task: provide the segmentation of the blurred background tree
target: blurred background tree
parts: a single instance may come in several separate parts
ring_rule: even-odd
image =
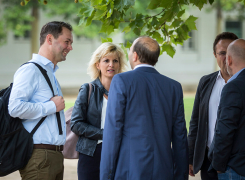
[[[0,45],[6,44],[7,38],[7,32],[11,29],[16,37],[24,37],[30,35],[31,37],[31,53],[36,52],[37,54],[39,48],[38,44],[39,40],[39,36],[38,31],[39,33],[41,27],[39,27],[40,13],[42,11],[44,11],[46,16],[51,17],[58,16],[62,18],[66,21],[72,24],[75,35],[79,36],[83,36],[89,38],[93,38],[97,37],[99,33],[99,29],[98,26],[102,23],[98,22],[94,22],[89,26],[85,27],[85,25],[78,26],[79,21],[80,19],[77,15],[81,6],[80,6],[73,1],[63,0],[64,1],[56,0],[45,1],[37,0],[27,0],[23,1],[17,0],[0,0],[1,7],[0,10],[1,14],[0,19]]]

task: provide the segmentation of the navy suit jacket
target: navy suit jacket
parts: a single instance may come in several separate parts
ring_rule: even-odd
[[[180,83],[158,73],[154,68],[148,67],[139,67],[135,70],[119,74],[114,76],[110,87],[106,115],[105,126],[103,134],[103,142],[100,169],[100,180],[108,179],[114,180],[183,180],[188,179],[188,150],[186,125],[184,116],[183,95]]]
[[[237,78],[231,81],[225,85],[222,91],[221,96],[220,102],[217,114],[217,121],[214,138],[212,142],[214,146],[213,151],[213,159],[212,164],[213,168],[219,171],[225,172],[227,166],[231,167],[232,169],[240,175],[245,176],[245,123],[245,70],[243,70],[238,76]]]

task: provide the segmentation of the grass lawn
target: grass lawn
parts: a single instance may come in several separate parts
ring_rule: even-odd
[[[187,132],[189,129],[189,122],[191,118],[192,111],[194,102],[194,96],[192,97],[185,97],[184,100],[185,118],[186,122]]]
[[[187,96],[189,97],[185,97],[184,100],[185,115],[186,123],[187,130],[189,130],[189,122],[191,117],[192,111],[194,100],[194,96]],[[66,100],[65,103],[66,107],[65,110],[69,109],[70,107],[74,106],[75,101],[73,100]]]

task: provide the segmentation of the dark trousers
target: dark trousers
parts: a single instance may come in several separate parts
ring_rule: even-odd
[[[200,170],[201,170],[201,179],[204,180],[218,180],[217,174],[213,175],[217,177],[211,177],[209,173],[208,175],[208,168],[209,168],[211,163],[208,158],[208,148],[205,153],[204,161],[203,162],[202,166]]]
[[[45,149],[34,149],[31,158],[28,162],[28,163],[24,168],[19,170],[22,180],[63,180],[64,166],[63,164],[64,158],[62,153],[58,151],[49,150]]]
[[[91,156],[85,155],[81,153],[79,153],[78,168],[77,170],[78,174],[78,180],[99,180],[100,178],[100,165],[101,155],[102,143],[101,143],[99,144],[98,144],[94,153],[93,157]]]

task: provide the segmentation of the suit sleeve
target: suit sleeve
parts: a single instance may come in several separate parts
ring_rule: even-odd
[[[181,180],[188,179],[188,172],[189,168],[188,157],[188,152],[187,133],[185,119],[184,113],[183,96],[182,89],[180,85],[180,89],[178,108],[175,120],[173,125],[172,144],[172,148],[174,160],[175,164],[174,173],[175,180]]]
[[[126,103],[125,86],[123,81],[120,77],[119,75],[115,75],[111,83],[109,93],[106,115],[104,131],[102,151],[101,155],[100,172],[100,178],[101,180],[110,179],[114,179],[115,172],[117,164],[117,160],[121,143],[122,135],[124,124],[125,109]]]
[[[220,105],[219,105],[217,121],[214,138],[214,142],[213,159],[212,164],[214,169],[218,171],[225,172],[226,168],[228,162],[230,157],[235,133],[239,126],[239,123],[243,105],[241,93],[239,92],[239,88],[231,82],[224,87],[222,92],[221,95]]]
[[[198,127],[199,112],[200,96],[200,92],[202,83],[202,79],[201,79],[198,85],[197,91],[195,97],[192,113],[192,114],[189,127],[188,141],[189,153],[189,164],[193,164],[193,160],[195,144],[197,135]]]
[[[88,123],[87,118],[88,99],[89,85],[87,84],[82,86],[80,90],[76,101],[72,112],[71,121],[71,130],[76,134],[79,136],[81,136],[94,140],[102,140],[103,134],[103,129],[98,128]]]

